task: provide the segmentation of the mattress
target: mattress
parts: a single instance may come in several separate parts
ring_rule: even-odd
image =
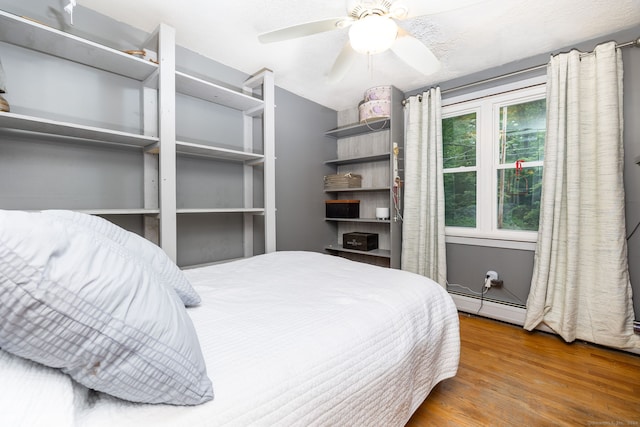
[[[276,252],[227,263],[186,270],[187,277],[202,298],[201,305],[187,309],[196,328],[215,395],[214,400],[194,407],[130,403],[80,386],[61,373],[0,352],[0,374],[3,380],[0,395],[0,411],[15,425],[134,426],[285,426],[334,425],[403,426],[437,383],[456,374],[460,350],[458,316],[454,303],[443,288],[427,278],[406,272],[378,267],[313,252]]]

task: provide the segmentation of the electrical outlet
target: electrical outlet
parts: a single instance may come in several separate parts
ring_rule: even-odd
[[[503,281],[501,280],[491,280],[491,287],[501,287],[503,285]]]
[[[486,289],[490,289],[493,286],[499,286],[502,284],[502,280],[498,280],[498,273],[494,271],[490,270],[486,272],[484,286]],[[496,283],[500,283],[499,285]]]
[[[494,271],[490,270],[486,272],[485,279],[488,279],[492,281],[494,280],[498,280],[498,273]]]

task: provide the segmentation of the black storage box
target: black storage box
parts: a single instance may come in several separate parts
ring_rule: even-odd
[[[359,208],[360,200],[325,200],[326,208],[326,218],[359,218]]]
[[[343,247],[346,248],[355,250],[368,251],[378,248],[378,233],[352,232],[350,233],[343,233]]]

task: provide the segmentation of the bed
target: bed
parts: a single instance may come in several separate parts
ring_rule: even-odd
[[[8,258],[7,249],[14,240],[24,244],[20,233],[38,235],[37,254],[43,250],[42,233],[53,233],[43,268],[49,268],[53,258],[63,258],[75,244],[59,247],[69,233],[91,236],[86,241],[101,248],[80,246],[82,253],[110,246],[119,258],[131,261],[129,268],[150,264],[163,271],[163,277],[181,273],[192,288],[167,293],[172,304],[178,301],[188,323],[192,323],[210,387],[201,402],[188,404],[136,403],[93,390],[73,374],[78,372],[46,360],[33,361],[18,356],[22,347],[10,344],[6,325],[0,329],[0,410],[3,424],[19,426],[215,426],[404,425],[437,383],[456,374],[459,358],[459,328],[456,307],[444,289],[431,280],[406,272],[368,265],[325,254],[294,251],[276,252],[226,263],[175,272],[155,249],[150,249],[145,242],[96,217],[87,218],[76,213],[26,214],[27,221],[19,218],[17,230],[12,213],[0,212],[0,229],[0,260]],[[15,314],[16,302],[7,303],[7,291],[0,287],[0,309],[20,320],[33,304]],[[74,278],[83,263],[95,262],[96,256],[84,256],[71,262]],[[15,280],[0,261],[0,284]],[[40,228],[33,226],[33,215],[45,216]],[[147,250],[154,251],[151,259],[142,260],[137,256]],[[181,307],[190,292],[199,300]],[[120,371],[113,371],[110,383],[121,378]],[[134,302],[127,302],[138,311],[146,311]],[[115,268],[101,269],[100,278]],[[16,341],[29,341],[31,334]],[[105,228],[96,236],[96,228]]]

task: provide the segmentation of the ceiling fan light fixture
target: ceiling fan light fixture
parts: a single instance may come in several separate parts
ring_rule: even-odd
[[[398,19],[404,19],[408,16],[409,12],[409,9],[407,5],[400,1],[395,1],[391,6],[389,12],[389,13],[393,18]]]
[[[374,15],[369,15],[353,23],[349,31],[349,38],[351,46],[355,51],[364,54],[375,54],[383,52],[391,48],[398,34],[398,26],[393,20],[386,16]]]

